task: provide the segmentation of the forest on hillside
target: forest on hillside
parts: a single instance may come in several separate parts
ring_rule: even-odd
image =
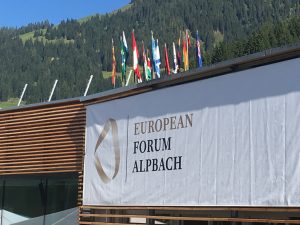
[[[55,79],[60,80],[53,98],[58,99],[80,96],[83,94],[88,78],[92,73],[95,77],[89,93],[100,92],[112,88],[110,79],[104,71],[111,71],[111,40],[114,39],[116,45],[117,71],[121,71],[121,59],[119,39],[122,32],[124,30],[131,51],[131,32],[134,28],[139,50],[143,39],[146,47],[150,48],[150,33],[152,29],[155,37],[159,39],[159,43],[171,46],[172,42],[177,42],[181,32],[188,29],[191,36],[192,48],[194,48],[196,31],[199,30],[201,41],[201,48],[204,60],[204,66],[228,59],[245,55],[271,48],[300,42],[300,2],[296,0],[213,0],[191,0],[187,1],[177,0],[134,0],[127,7],[106,15],[96,15],[80,20],[71,20],[63,21],[56,26],[46,21],[40,23],[32,24],[16,29],[12,28],[0,28],[0,102],[19,96],[25,83],[29,84],[24,100],[28,103],[45,101],[48,97]],[[191,68],[195,67],[195,51],[190,49]],[[120,77],[117,83],[120,84]]]

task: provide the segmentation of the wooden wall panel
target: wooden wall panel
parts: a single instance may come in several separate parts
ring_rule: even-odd
[[[0,175],[23,174],[32,174],[70,172],[82,172],[85,136],[85,108],[78,100],[57,104],[47,104],[29,108],[23,108],[5,111],[0,112]]]
[[[257,208],[251,207],[177,207],[158,207],[152,206],[150,207],[142,206],[83,206],[80,209],[80,219],[79,224],[92,224],[96,225],[105,224],[135,224],[138,220],[138,223],[155,224],[163,223],[164,224],[169,224],[173,221],[185,221],[184,225],[188,221],[201,222],[199,221],[208,222],[219,222],[218,224],[223,224],[221,222],[231,222],[231,224],[238,222],[253,224],[262,223],[265,224],[300,224],[300,208],[287,208],[261,207]]]

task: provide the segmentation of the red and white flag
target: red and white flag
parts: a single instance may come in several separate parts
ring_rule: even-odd
[[[170,68],[168,56],[168,52],[167,47],[165,42],[164,52],[165,56],[165,71],[169,76],[171,72],[170,73]]]
[[[133,65],[134,73],[137,77],[139,83],[143,82],[142,81],[142,79],[138,64],[139,53],[138,50],[136,43],[135,35],[134,34],[134,29],[132,32],[132,40],[133,56]]]

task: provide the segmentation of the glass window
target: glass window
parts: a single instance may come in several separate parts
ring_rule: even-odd
[[[74,177],[59,177],[61,178],[53,177],[49,177],[47,183],[47,201],[46,214],[50,214],[54,212],[57,212],[76,207],[77,206],[77,202],[78,188],[77,179]]]
[[[77,219],[78,212],[77,205],[78,185],[78,181],[76,177],[68,176],[70,177],[49,177],[47,181],[47,201],[46,212],[45,225],[51,225],[55,223],[57,225],[69,225],[78,224]]]
[[[17,223],[24,222],[33,218],[38,218],[37,220],[38,224],[43,224],[43,220],[45,200],[45,184],[43,180],[44,179],[31,177],[18,178],[5,178],[4,197],[3,206],[2,221],[2,225],[8,225]]]
[[[0,178],[0,225],[46,225],[50,224],[63,225],[73,225],[78,224],[77,219],[78,215],[77,202],[78,180],[76,174],[67,174],[63,175],[57,174],[50,176],[24,176],[4,177]]]

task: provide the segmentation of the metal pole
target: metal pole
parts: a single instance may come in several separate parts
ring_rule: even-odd
[[[132,72],[132,71],[131,69],[126,83],[126,86],[128,86],[131,76]]]
[[[27,88],[28,84],[25,84],[24,88],[23,89],[22,93],[17,106],[20,106],[21,103],[25,92]]]
[[[54,84],[50,95],[48,101],[49,103],[51,101],[53,94],[57,84],[58,80],[56,79]]]
[[[86,96],[90,86],[91,82],[93,78],[93,75],[91,75],[89,80],[85,91],[84,96]]]

